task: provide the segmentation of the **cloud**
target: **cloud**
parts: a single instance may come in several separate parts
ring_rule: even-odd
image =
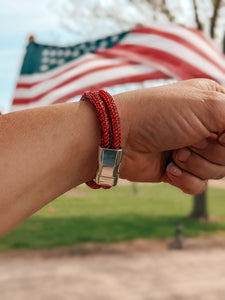
[[[1,27],[0,36],[1,43],[0,44],[0,106],[8,107],[11,101],[16,80],[18,75],[29,34],[33,34],[41,41],[45,40],[51,42],[50,31],[57,28],[58,19],[51,11],[49,7],[48,7],[50,0],[40,0],[36,1],[26,0],[0,0],[0,29]]]
[[[0,16],[0,22],[1,28],[4,28],[7,35],[13,36],[16,34],[24,35],[30,32],[38,32],[43,31],[50,28],[54,28],[57,24],[57,18],[51,11],[48,6],[49,1],[45,0],[40,0],[36,2],[28,0],[21,0],[17,1],[11,0],[3,1],[5,0],[0,0],[1,7]],[[2,36],[3,31],[1,31]]]
[[[22,51],[21,52],[21,48],[15,48],[11,49],[6,49],[0,50],[0,56],[4,56],[2,55],[6,56],[17,55],[21,55]]]

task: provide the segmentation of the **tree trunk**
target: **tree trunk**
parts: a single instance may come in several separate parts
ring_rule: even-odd
[[[199,20],[198,14],[198,10],[196,0],[193,0],[194,10],[195,15],[195,19],[197,26],[198,29],[201,30],[202,30],[202,26]]]
[[[133,196],[137,196],[138,192],[136,183],[132,182],[131,184],[132,188],[132,194]]]
[[[190,216],[190,218],[194,219],[198,219],[202,218],[206,220],[208,219],[207,204],[207,198],[206,191],[201,194],[194,196],[193,206],[193,210]]]
[[[214,9],[214,13],[212,18],[210,32],[211,37],[214,38],[215,36],[215,30],[217,18],[220,5],[221,1],[222,0],[216,0]]]

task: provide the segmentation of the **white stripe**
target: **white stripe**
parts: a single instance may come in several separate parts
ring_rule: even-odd
[[[201,36],[185,27],[177,26],[173,25],[169,26],[164,26],[161,25],[157,26],[153,26],[151,27],[162,31],[166,33],[170,33],[178,36],[187,41],[195,46],[213,60],[219,65],[223,68],[225,68],[225,60],[222,53],[220,53],[220,52],[213,43],[211,39],[208,41],[212,43],[212,46],[204,40]]]
[[[185,28],[177,26],[162,26],[158,25],[151,28],[153,28],[161,30],[168,33],[175,34],[185,39],[196,46],[204,52],[213,60],[223,67],[224,64],[224,60],[221,54],[220,56],[216,50],[209,46],[209,44],[193,32]],[[26,75],[21,75],[17,83],[31,83],[45,79],[55,75],[59,72],[63,72],[68,68],[72,67],[83,61],[83,60],[95,58],[95,56],[97,60],[98,55],[89,53],[75,60],[65,64],[61,66],[56,69],[51,70],[44,73],[37,73]],[[118,44],[123,43],[124,39],[130,36],[137,35],[134,33],[130,33]],[[146,34],[146,41],[150,35],[151,34]]]
[[[99,56],[95,54],[86,54],[81,57],[70,62],[66,63],[63,65],[55,68],[51,70],[44,73],[36,73],[24,75],[20,75],[20,77],[18,81],[18,83],[32,83],[43,80],[52,76],[54,76],[61,72],[65,71],[69,68],[74,67],[78,64],[81,63],[86,60],[91,59],[99,59]]]
[[[28,89],[26,88],[18,88],[15,93],[15,98],[31,98],[43,93],[44,93],[69,79],[86,71],[88,71],[92,72],[92,70],[98,67],[106,67],[112,65],[116,66],[117,65],[123,62],[127,62],[127,60],[122,58],[120,59],[116,58],[112,59],[105,59],[104,57],[104,59],[85,62],[81,65],[55,78],[44,81]],[[148,71],[151,71],[150,67]]]
[[[81,89],[86,87],[90,85],[98,85],[98,84],[106,81],[118,79],[130,76],[140,75],[149,73],[149,68],[145,66],[139,65],[135,65],[131,66],[124,66],[116,68],[111,70],[109,69],[98,71],[95,72],[82,77],[74,82],[66,85],[62,87],[51,92],[40,100],[36,102],[36,106],[40,106],[47,105],[52,103],[63,96]]]
[[[154,62],[151,61],[147,58],[143,58],[140,54],[133,52],[129,52],[129,55],[127,50],[122,50],[120,49],[118,50],[114,48],[113,53],[114,54],[115,54],[118,56],[127,56],[128,53],[130,60],[137,62],[140,64],[147,66],[149,66],[149,68],[152,68],[165,74],[169,77],[173,78],[177,80],[183,80],[177,74],[173,72],[169,69],[163,65],[154,61]]]
[[[124,92],[126,91],[138,89],[142,88],[151,87],[169,84],[176,82],[176,80],[172,79],[158,79],[154,80],[147,80],[142,82],[134,83],[119,84],[115,86],[111,87],[105,87],[104,90],[108,91],[111,95]],[[33,108],[39,106],[37,107],[41,106],[39,101],[38,103],[33,103],[25,105],[13,105],[11,111],[16,111]],[[81,95],[79,95],[71,99],[73,100],[68,102],[76,102],[80,100]]]
[[[128,35],[118,44],[133,44],[136,46],[140,45],[143,46],[162,50],[177,57],[198,68],[207,74],[216,79],[225,85],[225,78],[224,73],[213,64],[194,51],[171,39],[162,37],[156,34],[145,34],[133,33]],[[95,77],[99,77],[104,78],[104,81],[117,79],[138,74],[136,71],[133,75],[131,71],[127,73],[120,70],[126,68],[116,68],[113,70],[107,69],[92,74],[88,74],[78,80],[52,92],[39,101],[26,105],[18,105],[14,107],[24,107],[24,108],[50,104],[62,96],[91,84],[98,84],[103,81]],[[170,26],[164,27],[158,26],[154,28],[173,34],[176,34],[194,45],[223,68],[225,69],[225,61],[222,56],[205,41],[195,33],[185,28],[174,26]],[[20,76],[20,80],[17,82],[25,82],[30,83],[48,78],[66,70],[71,67],[75,66],[79,63],[84,62],[88,59],[96,59],[93,64],[100,59],[98,55],[94,54],[86,54],[80,58],[55,69],[41,74],[25,75]],[[48,87],[43,83],[42,87],[34,89],[33,94],[29,94],[28,98],[35,96],[39,93],[43,93],[43,87],[46,91],[69,78],[74,74],[74,69],[60,76],[56,84],[56,79],[49,80]],[[148,62],[145,66],[147,70],[141,74],[149,73],[150,69],[155,63]],[[25,94],[27,93],[27,89],[20,89],[19,93],[26,92],[21,98],[26,98]],[[131,69],[143,67],[135,65]],[[145,61],[140,61],[140,63],[145,63]],[[92,61],[88,63],[92,66]],[[85,66],[80,66],[80,67],[85,69]]]
[[[224,73],[219,70],[216,66],[196,53],[182,45],[176,42],[166,38],[157,36],[153,34],[154,35],[148,35],[148,41],[146,38],[146,34],[133,34],[133,36],[127,36],[121,44],[132,44],[136,46],[140,45],[143,46],[160,50],[162,50],[167,53],[171,54],[196,67],[207,74],[216,79],[225,85]]]

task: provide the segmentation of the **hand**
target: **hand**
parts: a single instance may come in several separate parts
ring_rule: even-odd
[[[214,168],[217,163],[216,159],[218,151],[222,153],[224,148],[215,141],[215,135],[213,143],[213,133],[221,132],[225,127],[225,90],[213,81],[205,79],[193,79],[161,87],[139,90],[118,95],[115,97],[121,118],[122,144],[124,151],[120,172],[121,178],[125,178],[132,181],[153,182],[168,182],[180,188],[185,192],[193,194],[201,193],[206,187],[207,179],[212,177],[220,177],[223,173],[220,168]],[[179,161],[177,154],[189,149],[192,151],[190,156],[185,164]],[[205,150],[194,147],[199,143],[207,139],[210,146]],[[202,177],[197,168],[194,168],[194,163],[197,159],[200,166],[206,175]],[[207,161],[210,156],[211,160],[212,168],[208,168]],[[175,163],[174,165],[168,164],[172,157]],[[225,164],[225,158],[222,163]]]
[[[199,143],[193,146],[186,148],[179,149],[173,152],[173,163],[169,164],[167,168],[168,180],[169,183],[180,188],[188,193],[199,193],[203,192],[207,185],[208,179],[222,179],[225,175],[225,148],[219,144],[216,134],[215,137],[211,137],[203,140]]]

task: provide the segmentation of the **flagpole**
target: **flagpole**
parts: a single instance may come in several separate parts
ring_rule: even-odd
[[[30,35],[28,38],[28,42],[31,43],[31,42],[35,42],[35,38],[34,35]]]

